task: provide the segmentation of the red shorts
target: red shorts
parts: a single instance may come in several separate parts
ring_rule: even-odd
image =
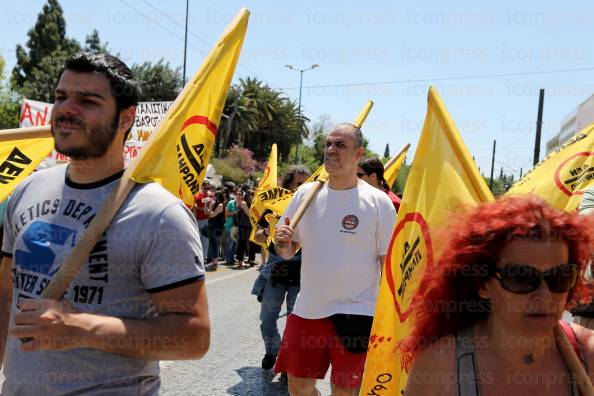
[[[346,350],[340,343],[332,322],[328,319],[306,319],[290,314],[287,321],[275,367],[275,373],[285,372],[293,377],[323,379],[330,365],[332,364],[331,383],[339,387],[354,388],[360,387],[367,353],[352,353]]]

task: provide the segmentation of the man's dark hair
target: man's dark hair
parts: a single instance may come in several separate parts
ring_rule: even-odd
[[[64,68],[60,71],[59,79],[65,70],[88,73],[97,73],[103,75],[110,81],[111,93],[116,102],[116,114],[118,118],[121,111],[130,107],[138,104],[140,93],[140,88],[138,84],[134,79],[132,70],[122,61],[118,58],[107,53],[101,52],[78,52],[70,57],[66,62]],[[129,129],[126,134],[126,138],[130,131]]]
[[[373,174],[377,174],[377,178],[381,185],[385,189],[389,189],[389,186],[384,178],[384,166],[381,162],[377,157],[370,157],[366,158],[362,158],[359,162],[358,166],[369,176]]]
[[[137,105],[140,94],[140,89],[138,83],[134,80],[133,73],[126,64],[116,57],[107,53],[85,52],[78,52],[70,57],[66,62],[64,67],[60,73],[60,77],[65,70],[70,70],[78,72],[98,73],[106,77],[110,82],[111,88],[111,92],[116,101],[118,115],[121,110]]]
[[[305,166],[297,165],[292,165],[283,176],[281,182],[281,186],[286,189],[291,189],[296,175],[305,175],[309,177],[311,173]]]

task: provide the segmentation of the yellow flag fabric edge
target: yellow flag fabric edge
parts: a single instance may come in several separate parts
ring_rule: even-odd
[[[231,36],[235,34],[241,35],[241,42],[242,44],[247,30],[248,21],[250,13],[247,8],[242,8],[238,13],[230,24],[226,28],[203,62],[198,70],[177,97],[155,131],[151,135],[144,148],[134,160],[126,171],[124,176],[130,178],[138,183],[144,183],[154,181],[145,177],[142,173],[142,165],[145,159],[151,152],[150,147],[155,146],[154,150],[160,150],[152,143],[156,140],[161,139],[165,132],[161,132],[167,125],[169,121],[175,119],[180,111],[179,104],[189,93],[193,89],[200,78],[211,73],[215,65],[213,54],[226,42],[229,41]],[[234,69],[238,59],[240,51],[237,51],[233,60]],[[226,85],[227,87],[233,77],[231,72]],[[217,128],[220,121],[220,113],[217,122]],[[204,172],[202,172],[202,180],[204,176]]]
[[[384,165],[384,178],[388,184],[390,191],[396,181],[400,169],[404,163],[410,145],[408,142],[398,154],[397,154]]]
[[[449,112],[443,103],[437,91],[434,87],[429,87],[428,102],[434,105],[436,109],[435,113],[441,124],[442,128],[465,171],[469,180],[473,183],[474,189],[483,201],[492,201],[495,199],[480,174],[471,157],[466,153],[470,153],[461,138],[460,133],[450,116]]]
[[[17,170],[15,168],[20,169],[20,173],[12,179],[3,179],[3,184],[0,185],[0,202],[4,201],[12,192],[16,187],[20,183],[30,174],[34,171],[41,162],[51,153],[54,146],[54,141],[53,137],[47,137],[45,138],[39,138],[0,142],[0,158],[2,158],[2,163],[9,163],[5,166],[13,172]],[[18,157],[16,161],[9,161],[12,154]],[[26,159],[31,161],[27,164],[25,164]],[[17,153],[14,152],[15,149],[19,149]],[[23,154],[26,158],[22,159]]]

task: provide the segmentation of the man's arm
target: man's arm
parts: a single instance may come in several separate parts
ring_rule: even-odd
[[[159,315],[153,319],[127,319],[68,311],[67,304],[52,300],[24,300],[15,318],[15,324],[9,334],[15,337],[30,337],[35,340],[22,345],[23,351],[32,351],[42,349],[52,349],[57,350],[84,347],[150,360],[176,360],[201,358],[208,351],[210,339],[210,327],[205,286],[203,279],[195,282],[169,290],[152,294],[152,298]]]
[[[257,225],[256,231],[254,234],[254,238],[257,243],[262,244],[266,243],[267,240],[269,235],[268,232],[268,228],[263,227],[259,225]]]
[[[13,286],[11,276],[12,259],[8,257],[4,257],[0,263],[0,369],[3,365],[3,361],[7,338],[8,327],[12,302],[12,288]]]

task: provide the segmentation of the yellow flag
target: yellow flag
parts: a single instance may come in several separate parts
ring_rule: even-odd
[[[194,195],[198,192],[206,170],[230,83],[237,63],[248,24],[249,13],[248,9],[242,9],[220,38],[197,72],[187,84],[141,152],[131,165],[131,178],[138,183],[157,182],[190,205],[194,202]]]
[[[539,196],[559,209],[571,212],[577,209],[585,190],[594,184],[594,167],[592,163],[594,159],[594,124],[591,124],[574,136],[558,150],[550,154],[538,164],[511,188],[506,194],[514,195],[531,193]]]
[[[34,170],[44,158],[48,157],[54,146],[53,136],[48,138],[27,139],[21,140],[0,142],[0,202],[4,201],[14,188]]]
[[[435,88],[429,88],[428,107],[422,132],[405,188],[404,195],[387,255],[376,308],[360,395],[403,395],[411,359],[399,353],[395,346],[410,333],[413,317],[409,303],[416,292],[425,269],[430,270],[436,263],[441,249],[433,238],[432,232],[444,226],[452,213],[460,209],[460,205],[473,205],[493,198],[471,157]]]
[[[353,123],[356,127],[361,128],[372,108],[374,104],[374,102],[369,100],[359,115]]]
[[[256,226],[264,211],[266,209],[262,200],[262,197],[266,198],[270,195],[264,194],[265,195],[259,194],[264,190],[277,187],[277,182],[278,172],[277,161],[278,163],[277,146],[275,142],[271,147],[271,151],[264,174],[254,194],[254,197],[251,204],[249,212],[249,217],[252,228],[250,235],[249,240],[256,243],[255,238]],[[266,247],[266,244],[261,244],[261,246]]]
[[[317,181],[319,180],[324,182],[328,180],[329,176],[329,175],[325,169],[325,165],[321,165],[305,182],[306,183]]]
[[[386,163],[384,171],[384,178],[388,184],[391,191],[393,186],[396,181],[398,174],[401,168],[404,163],[410,144],[407,144],[404,149],[397,154],[391,159]]]
[[[269,159],[261,181],[256,189],[264,189],[277,186],[277,146],[275,142],[271,148]]]

